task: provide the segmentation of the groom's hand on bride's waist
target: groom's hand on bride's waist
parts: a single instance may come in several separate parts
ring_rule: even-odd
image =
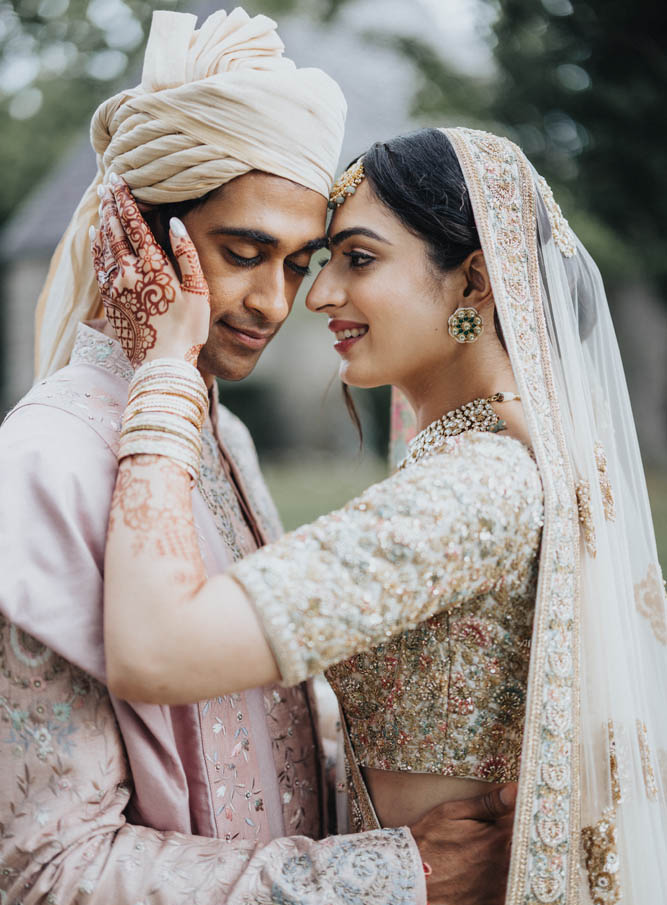
[[[505,891],[508,875],[513,822],[517,785],[512,783],[476,798],[447,802],[433,809],[410,827],[425,865],[429,905],[501,905],[505,900]]]

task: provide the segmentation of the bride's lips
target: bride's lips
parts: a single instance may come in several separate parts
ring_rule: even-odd
[[[362,340],[369,330],[369,325],[358,322],[346,321],[333,319],[328,324],[328,329],[337,335],[338,340],[334,345],[334,349],[340,354],[344,354],[355,344]]]
[[[248,348],[255,350],[264,348],[274,335],[275,331],[262,331],[236,327],[221,320],[216,323],[221,327],[238,343]]]

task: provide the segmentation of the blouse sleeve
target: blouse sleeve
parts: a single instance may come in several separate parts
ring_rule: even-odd
[[[253,602],[285,684],[295,684],[402,631],[409,630],[436,613],[493,590],[502,583],[505,592],[518,593],[530,581],[541,534],[543,502],[538,470],[526,447],[514,439],[476,433],[450,440],[445,450],[392,475],[343,507],[289,534],[236,564],[228,573],[241,584]]]

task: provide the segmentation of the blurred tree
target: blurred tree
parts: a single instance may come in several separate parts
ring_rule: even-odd
[[[656,284],[667,300],[667,266],[662,229],[667,209],[667,104],[667,22],[661,4],[650,0],[526,0],[480,0],[496,13],[492,32],[496,77],[479,80],[454,72],[426,41],[392,39],[414,63],[421,80],[414,109],[431,121],[456,116],[471,125],[480,124],[517,140],[537,167],[554,186],[578,233],[589,247],[609,282],[639,279]]]
[[[625,247],[632,247],[636,274],[657,282],[667,300],[667,257],[664,252],[663,226],[667,209],[667,101],[667,22],[662,4],[652,0],[547,0],[492,0],[499,12],[494,29],[499,76],[493,114],[516,131],[525,150],[550,179],[568,189],[577,205],[594,215],[617,235]],[[627,254],[618,257],[621,245],[613,242],[602,262],[608,274],[624,277],[632,263]]]
[[[154,5],[140,0],[12,0],[0,0],[0,123],[3,139],[0,149],[0,170],[6,175],[0,186],[0,225],[6,220],[10,212],[56,161],[75,133],[89,118],[92,109],[110,93],[140,52]],[[179,7],[179,0],[161,0],[160,6]]]

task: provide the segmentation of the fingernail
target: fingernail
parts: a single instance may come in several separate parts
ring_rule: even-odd
[[[97,194],[99,198],[103,198],[106,190],[104,185],[98,185],[97,188]]]
[[[88,232],[90,241],[93,243],[96,237],[96,228],[92,225],[91,225]]]
[[[115,184],[119,182],[119,178],[117,174],[113,171],[109,173],[109,179],[112,184]]]
[[[517,788],[515,784],[511,784],[503,787],[500,791],[500,798],[503,804],[507,807],[513,806],[516,802]]]
[[[174,236],[179,237],[183,237],[187,236],[187,231],[185,226],[181,220],[176,217],[172,217],[169,223],[170,229]]]

